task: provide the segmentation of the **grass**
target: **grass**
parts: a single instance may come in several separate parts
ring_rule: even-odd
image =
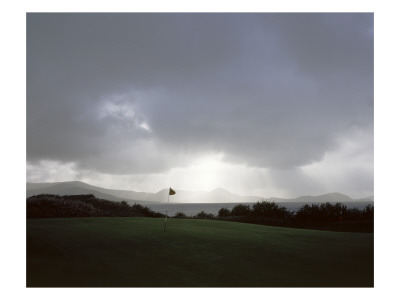
[[[240,223],[204,220],[168,219],[167,232],[163,232],[164,220],[153,218],[106,218],[32,219],[27,219],[27,287],[34,287],[346,287],[373,287],[373,233],[351,233],[282,228]]]

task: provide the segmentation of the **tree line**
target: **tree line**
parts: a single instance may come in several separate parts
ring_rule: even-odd
[[[221,208],[216,215],[203,211],[190,218],[182,212],[176,213],[174,217],[179,218],[212,219],[216,220],[240,222],[287,227],[308,228],[328,230],[373,232],[374,209],[373,205],[367,205],[364,209],[350,208],[341,203],[305,204],[294,212],[289,210],[285,207],[269,201],[260,201],[251,205],[247,204],[238,204],[231,209]],[[83,195],[66,195],[62,196],[47,194],[36,195],[27,198],[27,218],[84,217],[148,217],[161,218],[166,216],[162,213],[156,212],[145,206],[136,203],[130,204],[125,201],[118,202],[95,198],[93,194]]]
[[[203,219],[213,219],[251,223],[278,226],[305,228],[310,228],[332,230],[350,231],[373,232],[374,209],[373,205],[368,204],[364,209],[350,208],[341,203],[322,203],[306,204],[301,207],[295,212],[289,210],[285,207],[269,201],[260,201],[251,205],[243,204],[238,204],[231,209],[225,208],[221,208],[216,216],[203,211],[194,216],[194,218]],[[174,216],[177,218],[186,218],[185,213],[179,212]]]

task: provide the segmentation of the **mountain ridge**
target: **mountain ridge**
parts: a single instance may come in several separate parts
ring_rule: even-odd
[[[73,195],[84,194],[92,194],[99,198],[118,202],[122,201],[135,202],[141,204],[147,204],[163,203],[167,202],[169,188],[163,189],[155,193],[147,192],[139,192],[127,190],[113,189],[104,188],[92,185],[79,181],[68,181],[64,182],[40,183],[26,183],[26,197],[42,194]],[[240,196],[222,188],[217,188],[210,191],[192,191],[176,190],[176,194],[169,197],[170,203],[250,203],[265,200],[277,202],[339,202],[346,203],[354,201],[367,200],[373,202],[373,196],[360,199],[353,199],[344,194],[335,192],[316,196],[302,196],[291,199],[287,198],[248,196]]]

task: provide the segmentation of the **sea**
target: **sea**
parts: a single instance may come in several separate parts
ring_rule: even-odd
[[[235,206],[239,204],[249,205],[251,209],[254,203],[246,203],[183,203],[147,204],[145,205],[154,211],[165,214],[166,212],[169,217],[175,216],[176,212],[181,212],[190,217],[194,216],[202,211],[218,216],[218,211],[222,208],[226,208],[230,210]],[[321,202],[275,202],[277,205],[286,207],[289,210],[295,212],[300,208],[306,204],[321,204]],[[365,208],[368,204],[372,205],[375,203],[371,200],[372,201],[354,201],[343,203],[347,208],[356,208],[361,210]]]

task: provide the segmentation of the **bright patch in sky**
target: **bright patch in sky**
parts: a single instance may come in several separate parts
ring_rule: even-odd
[[[266,170],[262,170],[257,168],[252,168],[242,164],[234,164],[224,161],[224,154],[220,153],[215,154],[209,154],[199,157],[191,162],[187,167],[179,168],[173,168],[167,175],[177,188],[185,190],[201,190],[210,191],[218,187],[224,188],[236,193],[246,195],[256,187],[261,185],[266,184],[266,178],[267,174]]]

